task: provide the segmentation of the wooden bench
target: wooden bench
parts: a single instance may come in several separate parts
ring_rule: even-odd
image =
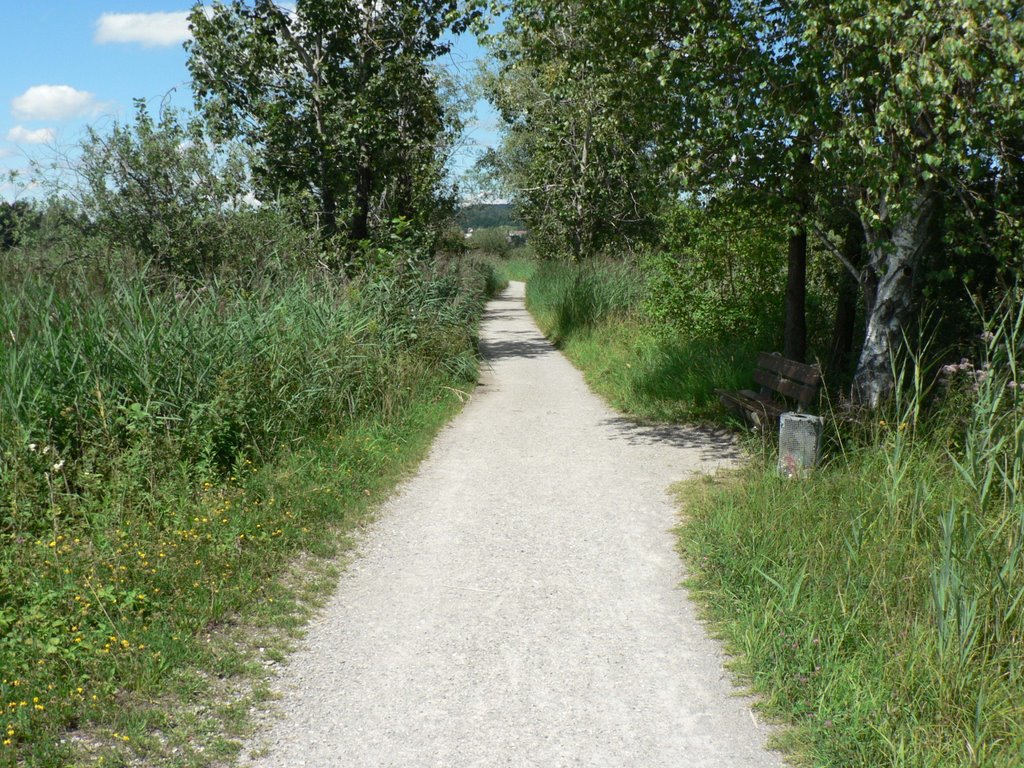
[[[787,411],[801,411],[808,408],[816,401],[821,382],[821,375],[818,366],[799,363],[775,353],[760,352],[757,358],[754,380],[761,387],[760,391],[746,390],[731,391],[715,390],[723,405],[741,415],[749,426],[763,429],[769,424],[777,424],[780,414]]]

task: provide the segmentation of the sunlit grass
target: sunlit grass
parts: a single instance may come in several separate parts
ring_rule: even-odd
[[[261,671],[260,654],[280,654],[282,646],[268,639],[257,654],[258,624],[287,626],[309,597],[302,577],[290,585],[280,581],[303,552],[317,558],[336,556],[347,532],[366,521],[366,512],[424,452],[432,434],[456,408],[475,375],[475,328],[488,282],[480,272],[382,275],[352,285],[297,279],[286,287],[211,285],[185,293],[168,292],[141,279],[109,275],[106,287],[86,283],[59,291],[30,274],[0,296],[0,320],[8,334],[0,349],[0,544],[0,765],[64,766],[81,759],[117,765],[126,756],[190,754],[231,753],[231,733],[241,729]],[[221,689],[234,680],[243,707]],[[194,712],[196,697],[212,699],[201,716]],[[247,622],[255,627],[238,639],[231,631]]]
[[[685,520],[678,537],[691,574],[689,585],[718,634],[727,641],[735,670],[760,694],[763,708],[787,726],[777,739],[800,764],[837,766],[982,767],[1008,768],[1024,765],[1024,416],[1024,372],[1020,367],[1024,310],[1009,306],[989,324],[974,365],[949,366],[938,389],[931,389],[923,369],[910,364],[898,397],[884,413],[830,424],[826,461],[807,482],[780,479],[771,442],[758,443],[747,465],[734,473],[691,481],[678,489]],[[544,264],[528,285],[528,303],[542,327],[581,369],[592,387],[621,410],[646,419],[722,419],[711,389],[743,387],[761,335],[752,319],[749,339],[700,339],[650,321],[637,308],[637,274],[621,266]]]

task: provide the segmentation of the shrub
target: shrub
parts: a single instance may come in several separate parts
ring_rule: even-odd
[[[785,286],[785,229],[778,220],[764,212],[751,212],[721,203],[713,203],[704,207],[680,203],[665,214],[663,239],[659,248],[644,260],[644,270],[650,281],[645,310],[649,317],[666,327],[684,329],[695,337],[715,337],[782,328],[783,293]]]
[[[228,232],[228,220],[232,212],[242,208],[245,167],[240,157],[229,149],[224,151],[209,145],[197,120],[183,125],[173,111],[166,111],[155,122],[142,100],[138,100],[134,125],[115,125],[108,137],[91,130],[84,145],[80,166],[81,184],[77,194],[84,215],[111,246],[136,250],[169,274],[195,276],[212,272],[224,258],[224,246],[236,232]]]
[[[487,228],[475,229],[468,241],[469,246],[473,249],[501,257],[506,257],[513,250],[508,238],[508,227],[491,227]]]

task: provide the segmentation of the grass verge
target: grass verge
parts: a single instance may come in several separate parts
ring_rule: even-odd
[[[444,270],[439,273],[383,273],[354,284],[294,281],[283,287],[206,286],[182,294],[111,273],[98,285],[83,279],[54,289],[33,276],[5,282],[12,289],[0,302],[0,319],[10,332],[0,351],[0,401],[0,765],[35,767],[101,765],[211,765],[234,754],[251,706],[267,693],[261,682],[268,666],[279,660],[304,614],[328,585],[335,558],[372,507],[423,454],[436,430],[457,408],[475,377],[474,336],[485,290],[495,285],[487,273]]]
[[[897,400],[870,424],[846,424],[833,438],[829,460],[806,482],[785,481],[776,475],[770,444],[737,472],[692,481],[678,488],[686,519],[679,532],[680,549],[690,568],[689,587],[733,655],[733,667],[760,695],[764,710],[790,727],[780,732],[779,743],[802,765],[920,768],[963,766],[1002,768],[1024,765],[1024,422],[1020,362],[1024,309],[1007,308],[989,324],[978,366],[948,366],[938,389],[929,391],[922,369],[912,368]],[[541,326],[583,371],[592,386],[618,408],[638,417],[679,420],[719,416],[709,398],[712,385],[734,388],[758,345],[721,340],[712,345],[664,333],[635,310],[638,302],[624,267],[543,265],[528,285],[528,301]]]
[[[615,408],[647,421],[705,421],[724,418],[714,388],[737,389],[751,386],[751,364],[759,347],[756,339],[698,339],[645,317],[640,308],[644,293],[644,277],[627,265],[611,263],[590,264],[579,267],[553,262],[542,262],[527,285],[527,304],[542,330],[583,373],[589,385]]]
[[[357,539],[359,530],[372,519],[374,509],[426,453],[438,429],[458,410],[461,400],[455,389],[437,382],[410,396],[393,419],[356,423],[341,433],[328,435],[257,470],[241,473],[230,485],[206,489],[204,505],[194,508],[185,493],[180,505],[164,507],[165,514],[178,516],[184,538],[199,538],[187,555],[175,536],[150,529],[122,531],[117,542],[145,540],[173,559],[194,557],[189,608],[180,604],[143,624],[123,621],[119,631],[128,644],[116,650],[118,661],[106,665],[106,680],[95,679],[82,694],[88,703],[76,713],[77,728],[60,736],[50,748],[40,747],[38,764],[193,767],[229,763],[252,728],[251,712],[268,698],[268,678],[286,657],[309,615],[332,592],[342,557]],[[222,534],[226,525],[234,529],[229,537]]]
[[[1024,412],[1017,382],[1024,310],[1007,310],[991,324],[982,367],[950,366],[929,399],[921,370],[869,428],[850,429],[828,463],[807,482],[783,482],[766,463],[755,462],[718,485],[686,488],[687,519],[679,537],[703,603],[773,713],[796,725],[784,739],[812,764],[844,766],[1018,766],[1024,764],[1024,503]]]

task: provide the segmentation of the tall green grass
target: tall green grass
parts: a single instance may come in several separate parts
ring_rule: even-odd
[[[527,304],[543,331],[581,368],[589,384],[615,407],[641,418],[659,421],[706,420],[722,416],[714,388],[734,389],[749,386],[753,360],[764,342],[755,334],[742,338],[702,337],[647,313],[649,284],[647,275],[636,265],[619,262],[602,262],[579,265],[550,261],[541,263],[527,285]]]
[[[527,246],[515,249],[506,257],[493,260],[494,269],[504,282],[514,281],[528,282],[532,277],[538,267],[538,262],[531,249]]]
[[[30,276],[0,296],[0,324],[6,331],[0,362],[4,374],[0,389],[0,434],[11,449],[31,443],[45,444],[58,455],[74,459],[63,472],[74,481],[96,453],[119,449],[140,436],[156,441],[173,434],[188,458],[229,468],[244,449],[268,457],[282,444],[361,414],[388,408],[390,398],[428,365],[466,375],[474,366],[467,328],[478,305],[467,300],[455,275],[415,276],[384,275],[352,285],[307,278],[279,287],[265,284],[242,289],[234,285],[213,283],[177,290],[153,290],[144,277],[118,278],[102,289],[79,285],[58,293],[44,277]]]
[[[1024,502],[1024,404],[1019,391],[1024,312],[1015,308],[1004,311],[987,332],[978,367],[951,365],[926,411],[927,379],[919,366],[905,377],[899,398],[863,433],[850,432],[824,466],[807,482],[784,481],[768,466],[756,462],[732,477],[686,486],[682,497],[689,517],[680,538],[702,600],[772,712],[796,725],[784,738],[820,766],[1018,766],[1024,764]]]
[[[241,661],[212,656],[205,640],[214,629],[260,610],[288,562],[309,546],[331,549],[330,532],[359,521],[359,511],[388,488],[457,403],[476,372],[475,328],[487,290],[495,285],[490,270],[454,267],[378,271],[350,284],[322,275],[296,275],[288,283],[210,283],[175,288],[151,283],[144,274],[47,274],[9,269],[0,298],[0,596],[0,765],[59,766],[76,761],[76,748],[63,739],[70,729],[84,733],[95,754],[115,764],[126,751],[139,757],[163,744],[158,717],[138,702],[168,695],[183,669],[198,664],[207,676],[235,674]]]

